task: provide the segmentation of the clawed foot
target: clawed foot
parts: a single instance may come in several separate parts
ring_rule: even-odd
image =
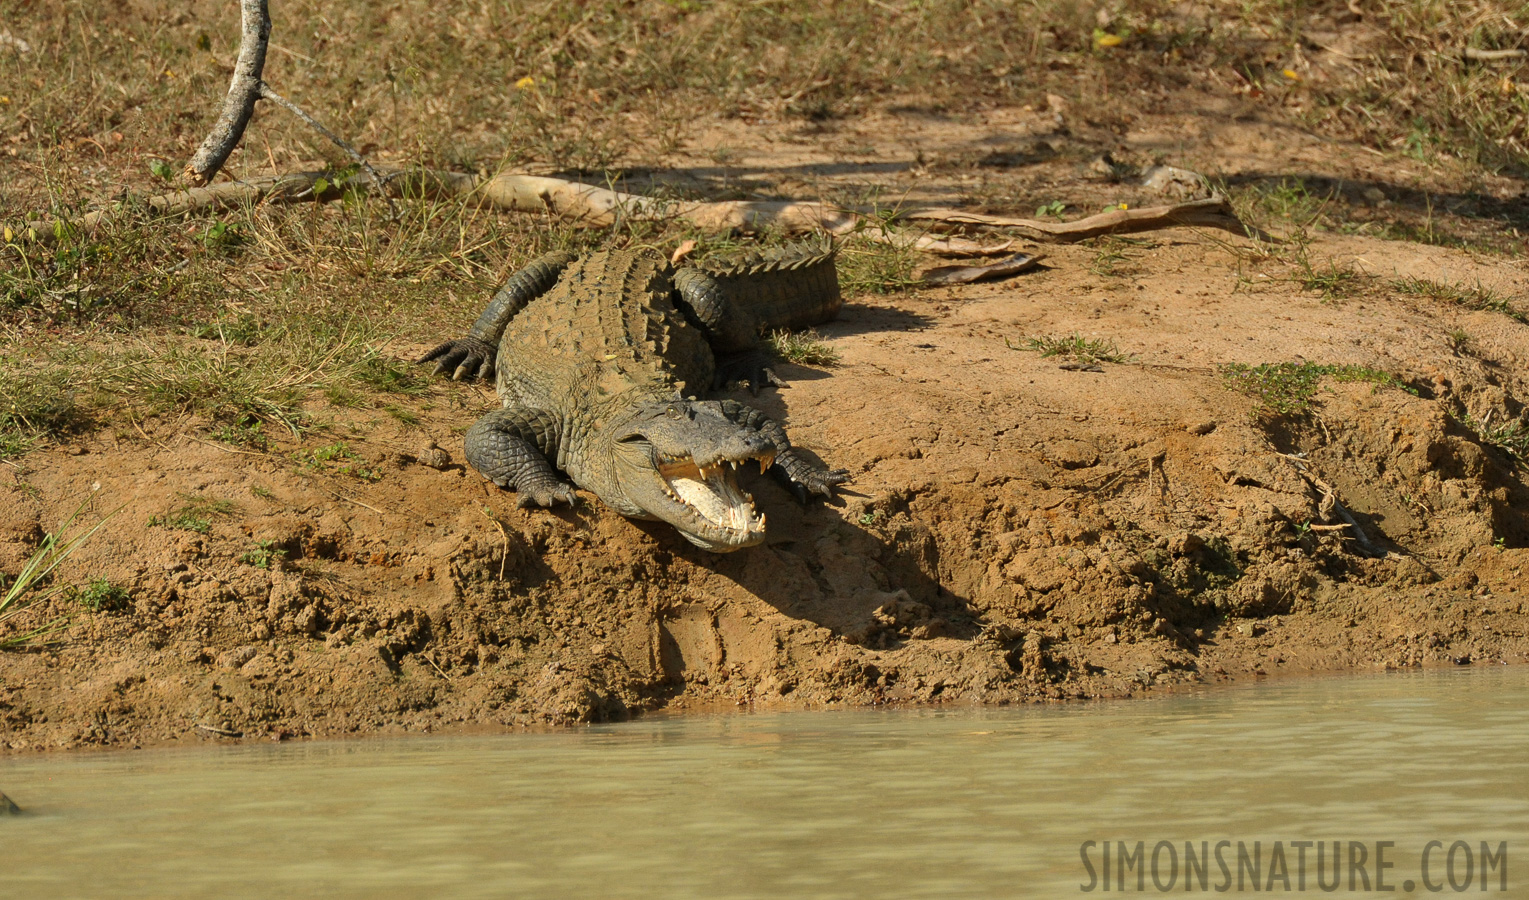
[[[558,481],[551,481],[517,489],[520,495],[516,506],[521,509],[534,507],[549,508],[559,503],[564,503],[572,506],[577,505],[577,497],[574,487],[570,484]],[[511,485],[501,484],[501,488]]]
[[[826,499],[833,499],[835,487],[849,480],[849,472],[844,469],[829,469],[802,456],[796,449],[792,448],[778,455],[774,467],[778,476],[786,483],[801,503],[806,504],[811,496],[820,496]]]
[[[496,349],[483,340],[471,336],[443,342],[418,360],[417,365],[436,361],[435,375],[450,373],[453,380],[472,380],[476,378],[491,379],[495,372]]]
[[[768,386],[782,387],[786,385],[771,368],[774,358],[762,353],[749,353],[743,356],[718,362],[713,381],[713,389],[725,389],[734,384],[743,384],[755,397],[761,388]]]

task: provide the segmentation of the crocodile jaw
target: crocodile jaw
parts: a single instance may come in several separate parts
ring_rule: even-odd
[[[706,549],[723,552],[757,544],[765,538],[766,518],[756,510],[752,496],[740,489],[735,477],[739,466],[757,461],[763,472],[773,463],[773,454],[738,460],[717,460],[708,465],[698,464],[692,457],[666,461],[657,465],[659,476],[664,481],[666,496],[683,507],[693,523],[686,525],[676,524],[687,538]]]
[[[639,453],[622,454],[618,458],[617,473],[624,501],[640,508],[644,514],[668,522],[695,545],[714,552],[730,552],[763,542],[766,532],[766,519],[754,506],[753,497],[739,487],[735,474],[742,465],[758,465],[763,472],[773,463],[773,452],[731,459],[720,458],[698,462],[690,456],[670,457],[657,453],[648,445]],[[624,444],[623,450],[635,449],[632,444]]]

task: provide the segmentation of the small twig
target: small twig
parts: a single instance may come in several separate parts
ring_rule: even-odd
[[[1313,530],[1321,529],[1326,530],[1346,528],[1352,528],[1352,536],[1356,544],[1365,555],[1377,558],[1386,558],[1389,553],[1371,542],[1355,518],[1340,502],[1335,488],[1308,470],[1308,461],[1292,454],[1281,453],[1276,454],[1293,462],[1298,473],[1315,488],[1323,494],[1321,508],[1324,514],[1329,511],[1343,520],[1344,525],[1326,526],[1310,525]]]
[[[201,724],[195,724],[195,729],[204,731],[221,736],[236,738],[244,736],[242,732]]]
[[[141,427],[129,409],[127,412],[128,419],[135,429],[144,439],[150,443],[158,446],[162,449],[168,451],[172,449],[167,444],[148,435]]]
[[[1485,62],[1491,62],[1523,59],[1529,56],[1529,51],[1522,49],[1487,50],[1475,48],[1465,48],[1464,53],[1464,58],[1474,61]]]
[[[254,451],[243,450],[227,447],[219,444],[204,440],[193,435],[185,434],[183,436],[191,440],[227,453],[238,454],[261,456],[265,456],[269,454]]]
[[[423,659],[445,680],[449,682],[453,680],[450,678],[433,658],[433,655],[427,655],[422,653],[418,655]]]
[[[360,152],[305,111],[272,89],[268,83],[260,81],[258,87],[260,97],[271,101],[296,116],[306,124],[316,130],[346,153],[352,160],[364,169],[380,189],[387,181]],[[384,189],[382,195],[389,205],[390,212],[396,219],[396,209],[391,198]]]
[[[508,533],[502,522],[490,513],[489,507],[485,506],[480,510],[487,519],[497,526],[502,536],[502,548],[499,578],[502,583],[505,573],[505,567],[509,550],[510,542]]]
[[[371,511],[381,516],[386,516],[383,512],[363,502],[334,491],[324,488],[325,492],[330,494],[338,499],[351,503]]]

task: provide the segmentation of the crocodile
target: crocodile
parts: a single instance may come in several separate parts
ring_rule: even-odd
[[[613,250],[585,254],[554,252],[537,258],[505,282],[465,337],[443,342],[419,359],[456,380],[493,377],[503,406],[479,418],[464,437],[467,462],[497,485],[517,490],[521,507],[576,503],[575,484],[627,517],[667,521],[693,544],[724,553],[757,544],[766,538],[766,518],[735,479],[740,466],[756,464],[793,490],[802,503],[814,495],[830,499],[849,472],[826,467],[792,445],[783,426],[738,400],[702,398],[737,375],[751,390],[782,383],[768,366],[762,336],[779,329],[795,330],[831,320],[842,306],[833,247],[804,243],[751,254],[724,264],[674,265],[654,250]]]

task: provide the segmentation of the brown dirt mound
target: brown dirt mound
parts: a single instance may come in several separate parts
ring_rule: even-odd
[[[61,645],[0,655],[0,725],[9,748],[346,733],[597,720],[671,704],[993,702],[1125,695],[1159,685],[1287,671],[1523,659],[1526,648],[1522,569],[1529,555],[1529,497],[1515,462],[1451,414],[1462,395],[1477,409],[1512,407],[1525,392],[1516,361],[1529,356],[1529,329],[1495,312],[1421,310],[1405,297],[1324,303],[1318,296],[1226,291],[1234,277],[1213,245],[1160,242],[1141,274],[1099,292],[1082,248],[1062,249],[1055,268],[1015,282],[857,302],[823,332],[844,358],[831,372],[784,366],[792,385],[759,401],[813,451],[855,473],[841,504],[802,508],[769,482],[754,485],[774,529],[768,545],[722,557],[696,550],[666,527],[628,521],[591,502],[570,511],[524,511],[460,464],[458,431],[493,400],[484,390],[438,384],[417,427],[384,417],[335,423],[350,455],[241,452],[197,438],[197,422],[145,422],[143,435],[104,434],[29,456],[0,487],[0,570],[11,572],[96,484],[96,510],[126,505],[70,562],[70,579],[106,578],[129,589],[125,607],[86,613],[64,596],[34,614],[71,616]],[[1413,389],[1325,380],[1308,413],[1260,425],[1247,397],[1227,390],[1210,361],[1296,358],[1414,372]],[[1021,335],[1076,332],[1111,336],[1134,361],[1082,372],[1015,347]],[[1448,351],[1444,332],[1460,322],[1475,333],[1474,356]],[[206,534],[175,525],[191,498],[200,498]],[[1392,244],[1337,242],[1374,262]],[[1349,510],[1370,552],[1342,526],[1336,506]]]
[[[1270,257],[1227,237],[1178,233],[1050,249],[1046,267],[1011,282],[857,298],[822,333],[843,358],[831,371],[782,366],[791,385],[758,401],[805,446],[854,474],[840,504],[802,508],[768,481],[752,485],[773,528],[769,544],[724,557],[698,551],[665,526],[629,522],[591,501],[573,510],[526,511],[461,465],[460,432],[495,400],[484,389],[438,383],[403,416],[316,407],[328,432],[257,453],[214,442],[208,423],[186,418],[144,418],[0,465],[0,572],[12,573],[94,488],[92,516],[123,508],[60,572],[74,585],[103,579],[127,589],[88,608],[65,594],[31,611],[22,625],[69,617],[58,645],[0,653],[0,746],[16,749],[577,722],[683,705],[1027,701],[1124,695],[1182,683],[1353,667],[1521,661],[1529,647],[1523,567],[1529,560],[1529,499],[1509,424],[1522,421],[1529,327],[1505,314],[1392,289],[1390,280],[1411,277],[1525,297],[1529,283],[1520,262],[1482,253],[1327,232],[1301,248],[1305,260],[1370,279],[1350,296],[1302,279],[1289,247]],[[1466,202],[1434,173],[1366,155],[1207,103],[1191,116],[1142,116],[1120,133],[1084,139],[1090,122],[1062,129],[1060,112],[994,108],[964,118],[910,106],[789,130],[728,120],[698,126],[691,157],[673,161],[703,175],[708,152],[727,146],[750,189],[803,196],[871,189],[1013,211],[1063,197],[1080,210],[1143,200],[1141,189],[1089,172],[1099,146],[1219,172],[1229,184],[1283,184],[1284,173],[1328,172],[1337,187],[1323,203],[1369,229],[1410,211],[1433,222],[1435,200],[1461,209],[1452,226],[1504,231],[1470,210],[1516,188],[1490,179]],[[1305,362],[1396,375],[1400,383],[1322,379],[1305,409],[1272,419],[1227,386],[1219,365]],[[1080,368],[1024,350],[1026,336],[1111,341],[1127,361]]]

